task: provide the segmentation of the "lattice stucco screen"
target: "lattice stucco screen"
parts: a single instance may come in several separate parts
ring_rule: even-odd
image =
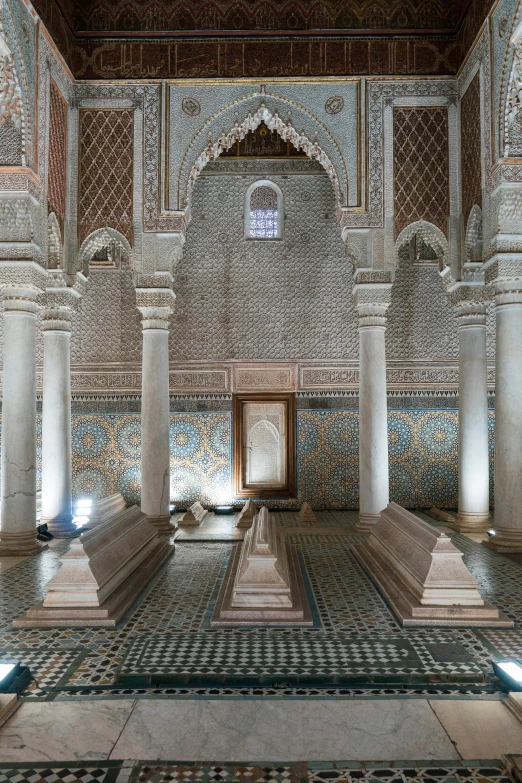
[[[466,223],[474,204],[482,208],[481,150],[480,90],[480,76],[478,71],[462,98],[461,113],[461,160],[462,182],[462,210]]]
[[[449,211],[448,134],[448,118],[447,107],[395,107],[393,116],[394,134],[395,237],[411,222],[419,220],[430,221],[446,234]]]
[[[108,226],[117,230],[132,243],[133,185],[133,109],[96,110],[83,108],[80,112],[80,164],[78,210],[78,226],[80,243],[94,230]]]
[[[49,144],[48,187],[48,212],[56,215],[62,234],[62,241],[66,207],[66,177],[67,147],[67,102],[52,78],[50,84],[50,111]]]

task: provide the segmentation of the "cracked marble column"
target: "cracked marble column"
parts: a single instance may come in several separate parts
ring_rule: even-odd
[[[2,420],[1,465],[1,491],[0,556],[23,556],[33,554],[47,547],[37,540],[36,523],[36,387],[35,338],[38,289],[32,285],[2,285],[4,313]]]
[[[55,538],[70,538],[80,534],[73,523],[72,504],[72,466],[70,352],[72,309],[60,300],[60,293],[55,297],[52,293],[47,295],[46,307],[42,315],[42,326],[44,341],[43,398],[42,415],[42,522],[46,522],[50,531]],[[75,296],[71,290],[70,297]],[[61,297],[67,296],[67,291]]]
[[[503,552],[522,552],[522,407],[521,403],[522,373],[522,277],[495,280],[496,330],[496,384],[495,407],[495,503],[494,518],[495,536],[488,541],[491,548]]]
[[[358,531],[369,531],[378,520],[380,513],[389,503],[388,435],[387,430],[387,401],[385,345],[386,313],[391,300],[391,273],[357,270],[355,275],[354,296],[359,318],[359,487],[360,494]]]
[[[474,301],[461,301],[458,306],[459,346],[459,501],[457,521],[452,526],[460,532],[484,532],[489,526],[489,461],[488,428],[487,366],[486,355],[486,304]]]
[[[168,533],[174,530],[170,515],[170,415],[169,392],[169,358],[168,341],[169,317],[173,311],[174,293],[169,290],[160,289],[156,292],[137,289],[137,304],[142,316],[143,344],[142,367],[141,457],[141,509],[148,517],[149,521],[158,531]]]

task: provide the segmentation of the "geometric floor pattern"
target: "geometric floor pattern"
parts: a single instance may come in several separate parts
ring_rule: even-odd
[[[392,636],[370,639],[343,633],[336,633],[296,636],[276,634],[272,632],[252,634],[232,633],[209,636],[204,632],[166,635],[135,638],[124,661],[118,681],[135,684],[142,682],[200,682],[209,677],[215,682],[255,682],[270,684],[280,681],[303,683],[322,681],[342,684],[361,682],[413,682],[430,678],[443,682],[484,682],[484,673],[474,661],[437,663],[422,642],[407,639],[402,636]]]
[[[114,629],[12,629],[11,621],[43,598],[45,584],[59,567],[59,556],[70,545],[66,541],[54,542],[48,550],[13,566],[0,577],[0,661],[19,660],[29,666],[36,681],[24,695],[30,699],[71,698],[80,691],[94,695],[100,687],[131,696],[148,682],[213,689],[236,687],[267,689],[323,686],[405,686],[415,690],[458,683],[498,687],[492,676],[491,659],[512,655],[522,656],[522,567],[459,534],[452,534],[453,541],[464,553],[465,563],[480,583],[481,593],[516,622],[513,630],[402,629],[356,560],[351,549],[361,538],[352,529],[357,516],[351,511],[320,512],[318,525],[307,525],[308,531],[296,532],[297,516],[294,512],[275,512],[276,521],[284,528],[294,528],[286,537],[297,549],[315,599],[320,628],[206,630],[205,622],[226,570],[234,543],[199,542],[177,544],[175,554],[152,582],[125,624]],[[446,651],[443,660],[436,661],[428,648]],[[452,649],[460,652],[460,656],[447,655]],[[117,678],[126,677],[126,688]]]
[[[122,762],[99,762],[92,765],[45,766],[41,764],[0,765],[0,783],[106,783],[167,783],[209,783],[213,780],[222,783],[370,783],[510,783],[505,769],[499,761],[484,761],[470,760],[458,765],[453,762],[439,762],[435,765],[431,762],[402,762],[391,765],[384,763],[361,764],[354,762],[336,764],[307,762],[260,765],[247,762],[229,764],[225,762],[218,764],[176,761],[164,762],[160,764],[137,762],[129,769],[122,766]]]
[[[114,783],[120,770],[120,765],[104,761],[101,765],[98,761],[95,765],[83,765],[53,766],[37,764],[32,765],[22,764],[0,765],[0,783]]]

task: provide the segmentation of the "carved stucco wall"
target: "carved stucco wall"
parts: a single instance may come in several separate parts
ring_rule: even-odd
[[[171,360],[189,360],[341,358],[357,355],[357,327],[351,293],[352,273],[336,223],[335,204],[331,183],[323,173],[268,177],[282,189],[285,215],[282,240],[245,240],[243,214],[248,186],[264,176],[262,169],[258,175],[237,176],[231,175],[202,177],[196,184],[193,200],[192,215],[182,259],[177,267],[174,286],[177,296],[176,311],[172,321]]]
[[[244,238],[244,197],[249,185],[266,175],[266,168],[255,175],[215,175],[220,166],[214,164],[213,173],[197,180],[192,217],[182,258],[175,272],[174,288],[177,297],[170,333],[170,358],[174,362],[246,360],[356,360],[358,355],[358,324],[352,296],[353,275],[336,222],[332,187],[325,173],[272,175],[271,179],[280,186],[284,197],[284,238],[280,241],[253,241]],[[388,360],[458,360],[457,325],[449,299],[436,265],[417,265],[403,258],[398,265],[388,317],[387,354]],[[121,269],[91,268],[88,285],[73,319],[72,364],[141,363],[141,331],[131,271],[124,262]],[[488,351],[493,356],[493,323],[490,317]],[[42,338],[37,334],[37,362],[42,362]]]
[[[86,363],[137,362],[141,362],[141,329],[139,312],[136,307],[136,298],[131,271],[125,264],[121,269],[100,269],[90,268],[89,283],[73,319],[73,328],[71,348],[71,363]]]

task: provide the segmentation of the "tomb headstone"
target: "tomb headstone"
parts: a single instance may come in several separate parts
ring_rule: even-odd
[[[126,508],[126,503],[121,493],[115,493],[98,500],[93,503],[89,517],[89,521],[82,526],[82,532],[93,529],[108,519]]]
[[[180,519],[178,523],[180,525],[198,525],[201,523],[208,512],[208,510],[204,508],[200,502],[198,501],[191,506],[183,515]]]
[[[87,626],[114,627],[136,600],[145,586],[174,551],[174,546],[159,536],[138,506],[132,506],[107,520],[73,541],[70,548],[61,558],[62,566],[46,585],[45,599],[12,623],[14,627],[21,628]]]
[[[478,583],[463,563],[463,553],[456,548],[449,537],[395,503],[390,503],[382,513],[365,541],[353,550],[357,558],[374,582],[401,624],[406,627],[424,626],[475,627],[513,627],[513,621],[480,596]]]
[[[304,502],[302,505],[297,517],[297,521],[300,523],[308,523],[317,521],[317,517],[308,502]]]
[[[256,505],[253,500],[249,499],[245,504],[242,509],[237,522],[236,527],[246,529],[250,528],[257,513],[257,509]]]
[[[255,517],[252,526],[247,532],[241,547],[235,547],[218,599],[211,622],[211,627],[236,626],[273,626],[288,625],[309,626],[313,624],[298,557],[294,547],[286,542],[272,515],[264,506]]]

